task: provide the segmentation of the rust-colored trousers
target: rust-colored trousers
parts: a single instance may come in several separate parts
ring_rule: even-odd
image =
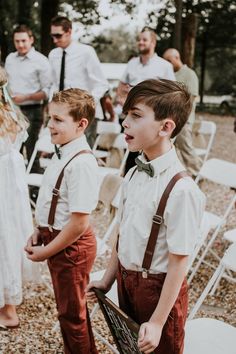
[[[96,256],[96,241],[93,231],[90,227],[84,235],[71,245],[62,251],[48,259],[48,265],[51,275],[57,307],[59,320],[64,343],[64,350],[65,354],[97,354],[98,352],[95,346],[94,340],[86,304],[86,299],[84,290],[88,283],[89,279],[89,275]],[[54,239],[60,231],[56,230],[51,232],[46,228],[39,228],[42,240],[45,246]]]
[[[144,322],[148,321],[153,313],[158,303],[164,281],[166,274],[149,275],[147,279],[142,277],[142,273],[128,270],[119,265],[119,269],[117,278],[118,284],[118,292],[120,308],[125,312],[140,325]],[[176,301],[163,328],[162,334],[159,345],[154,352],[156,354],[182,354],[184,346],[184,328],[186,320],[188,303],[187,284],[186,279],[182,285],[180,292]]]

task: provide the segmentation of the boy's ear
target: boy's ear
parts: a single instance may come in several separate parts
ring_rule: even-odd
[[[176,126],[175,122],[171,119],[165,119],[163,122],[163,123],[159,132],[159,136],[163,137],[166,136],[171,136],[172,133]]]
[[[79,122],[78,120],[78,128],[82,128],[84,131],[88,125],[88,119],[86,118],[81,118]]]

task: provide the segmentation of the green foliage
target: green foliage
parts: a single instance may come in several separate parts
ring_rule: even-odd
[[[123,26],[111,30],[107,30],[101,35],[94,38],[91,44],[93,45],[99,57],[102,62],[107,62],[122,63],[122,62],[126,63],[131,56],[135,55],[136,47],[136,41],[135,34],[128,33]],[[125,37],[125,42],[124,40]]]

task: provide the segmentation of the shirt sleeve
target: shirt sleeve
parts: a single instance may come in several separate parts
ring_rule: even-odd
[[[190,71],[192,72],[189,72],[187,80],[188,81],[188,85],[190,92],[193,96],[198,96],[199,92],[199,81],[197,76],[195,72],[194,71]]]
[[[99,101],[99,100],[109,88],[109,85],[103,73],[100,62],[95,51],[91,46],[89,52],[88,50],[86,61],[87,59],[87,73],[90,80],[91,93],[97,102]]]
[[[52,82],[52,75],[50,65],[48,59],[43,57],[40,63],[39,76],[41,90],[45,92],[47,98],[49,98],[50,86],[51,88]]]
[[[129,68],[129,61],[126,67],[124,72],[120,81],[123,83],[128,83],[129,84],[128,72]]]
[[[173,190],[168,200],[164,216],[164,222],[166,226],[166,233],[168,249],[170,253],[182,255],[190,255],[193,251],[198,239],[200,236],[200,227],[205,205],[205,197],[195,184],[194,187],[190,185],[183,180],[177,182],[181,184],[183,188],[178,189],[177,191]]]
[[[82,213],[89,214],[96,208],[98,200],[99,185],[98,180],[98,168],[93,156],[80,156],[80,158],[75,160],[68,167],[65,171],[65,176],[68,189],[68,197],[69,213],[78,212]]]

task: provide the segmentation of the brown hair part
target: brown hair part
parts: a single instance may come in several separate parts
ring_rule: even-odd
[[[14,34],[17,33],[27,33],[29,37],[33,37],[33,33],[32,31],[27,25],[21,24],[22,25],[18,25],[13,31],[13,36],[14,38]]]
[[[71,89],[64,90],[54,94],[52,100],[52,102],[56,103],[67,104],[69,108],[69,115],[71,115],[72,116],[74,121],[78,121],[83,118],[87,119],[89,124],[91,123],[95,116],[95,101],[94,99],[87,91],[76,88],[69,88]]]
[[[160,79],[161,80],[149,79],[151,80],[146,80],[133,87],[128,94],[127,98],[123,107],[123,113],[127,114],[129,110],[133,109],[137,103],[141,103],[153,109],[155,116],[155,120],[160,121],[168,118],[174,120],[176,127],[171,136],[173,138],[179,133],[186,122],[191,111],[192,105],[192,101],[191,96],[184,84],[175,81]]]
[[[67,17],[61,16],[56,16],[52,18],[51,23],[52,26],[62,26],[63,30],[66,32],[68,32],[71,28],[72,30],[72,23]]]

